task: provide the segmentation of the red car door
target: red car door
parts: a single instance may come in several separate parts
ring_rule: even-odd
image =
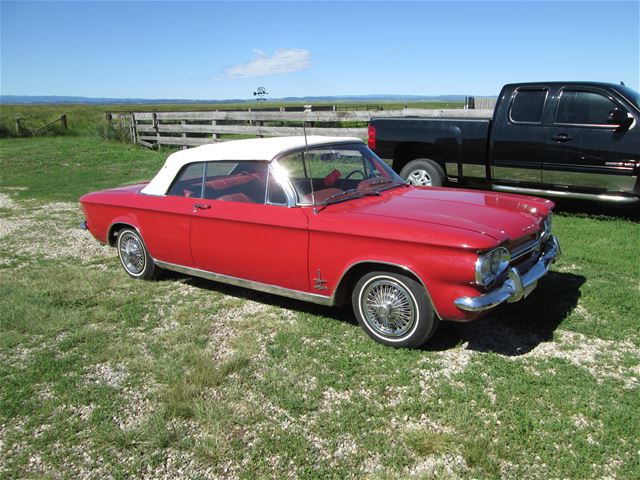
[[[138,199],[137,208],[135,214],[145,243],[152,257],[157,260],[173,264],[190,267],[194,267],[191,251],[190,239],[191,219],[194,213],[194,204],[198,202],[202,191],[202,180],[204,172],[204,162],[197,162],[183,168],[169,190],[166,195],[158,196],[141,194]]]
[[[193,263],[190,248],[190,219],[192,214],[194,199],[174,196],[163,196],[159,197],[145,196],[140,203],[142,208],[136,209],[135,213],[145,243],[151,255],[154,259],[174,264],[192,267]]]
[[[202,270],[301,291],[309,291],[307,262],[308,250],[308,219],[303,209],[270,202],[266,193],[268,166],[265,162],[234,162],[229,171],[224,175],[210,175],[210,170],[220,174],[220,162],[212,162],[213,166],[207,169],[204,198],[198,201],[201,205],[195,209],[191,222],[191,248],[195,267]]]

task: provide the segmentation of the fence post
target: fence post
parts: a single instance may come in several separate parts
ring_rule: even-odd
[[[212,133],[212,140],[214,140],[214,141],[218,139],[218,134],[216,133]],[[211,123],[212,126],[214,126],[218,123],[217,122],[216,120],[212,120]]]
[[[16,132],[17,136],[21,136],[21,119],[18,117],[17,116],[15,122]]]
[[[182,138],[186,139],[187,136],[185,131],[184,130],[185,124],[186,126],[186,121],[184,120],[181,121],[182,133]],[[188,148],[187,145],[184,144],[181,146],[183,150]]]
[[[130,117],[130,133],[132,145],[137,143],[137,135],[135,119],[135,114],[132,113]]]
[[[153,127],[156,131],[157,145],[156,144],[157,149],[160,149],[160,135],[158,127],[158,120],[157,115],[154,111],[153,115],[152,113]]]
[[[61,125],[63,129],[63,130],[67,130],[68,126],[67,120],[67,116],[66,114],[62,114],[60,117]]]

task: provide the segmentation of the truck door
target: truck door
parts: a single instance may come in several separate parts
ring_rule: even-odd
[[[541,180],[542,157],[544,145],[544,132],[541,124],[545,104],[548,94],[548,89],[544,87],[521,87],[516,90],[512,96],[508,110],[502,120],[498,120],[499,115],[494,116],[491,152],[492,179],[494,183],[510,183],[514,184],[527,183],[539,184]]]
[[[637,164],[640,159],[640,137],[636,119],[629,125],[622,127],[611,120],[615,110],[624,117],[630,115],[625,107],[616,99],[604,90],[581,87],[566,87],[561,90],[553,124],[545,130],[545,155],[542,174],[543,183],[558,187],[580,187],[612,192],[632,192],[637,179]]]

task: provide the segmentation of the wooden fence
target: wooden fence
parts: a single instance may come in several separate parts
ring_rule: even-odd
[[[465,109],[488,109],[493,110],[497,102],[497,97],[465,97],[465,101],[464,106]]]
[[[303,135],[304,129],[308,135],[349,136],[363,138],[367,136],[366,123],[373,117],[402,117],[413,116],[435,118],[455,117],[474,118],[485,118],[491,116],[492,110],[452,109],[413,109],[407,108],[398,110],[334,111],[256,111],[216,111],[107,113],[106,118],[113,125],[118,123],[122,131],[128,131],[132,142],[153,148],[163,145],[170,145],[188,147],[237,138],[273,136]]]
[[[68,129],[67,114],[63,114],[58,117],[48,122],[41,126],[36,128],[32,128],[25,124],[25,120],[18,117],[15,120],[15,124],[16,132],[17,136],[35,136],[59,122],[60,122],[60,127],[63,131]]]

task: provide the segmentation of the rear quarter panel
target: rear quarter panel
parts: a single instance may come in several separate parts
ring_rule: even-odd
[[[190,215],[194,200],[181,197],[159,197],[141,194],[136,191],[122,191],[114,190],[93,193],[83,196],[80,200],[86,217],[88,229],[97,240],[103,243],[108,243],[109,228],[116,223],[123,223],[135,227],[141,234],[149,252],[153,258],[191,267],[192,261],[189,235]]]

